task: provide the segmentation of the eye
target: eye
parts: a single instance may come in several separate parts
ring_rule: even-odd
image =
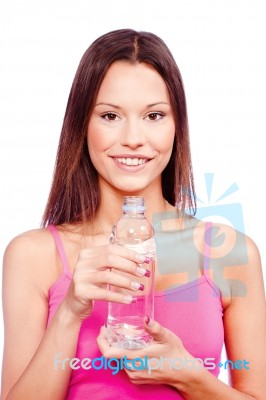
[[[151,121],[157,121],[163,118],[164,116],[165,115],[161,112],[151,112],[153,113],[149,113],[147,116],[147,118]]]
[[[114,121],[119,118],[118,117],[116,114],[109,112],[110,113],[106,113],[100,116],[102,117],[102,118],[108,121]]]

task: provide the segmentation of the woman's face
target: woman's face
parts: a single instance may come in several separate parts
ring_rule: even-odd
[[[157,71],[146,63],[131,64],[119,61],[112,64],[107,73],[101,85],[89,123],[87,137],[89,153],[92,161],[99,174],[99,183],[109,185],[120,191],[130,193],[138,192],[145,189],[151,185],[161,185],[161,174],[170,159],[175,135],[175,126],[173,113],[171,108],[169,94],[165,82]]]

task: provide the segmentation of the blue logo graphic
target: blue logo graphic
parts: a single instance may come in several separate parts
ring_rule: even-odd
[[[198,266],[202,265],[203,273],[213,280],[213,296],[219,296],[221,291],[224,296],[246,296],[246,286],[238,279],[226,279],[225,274],[229,267],[241,266],[246,264],[248,260],[245,235],[244,234],[244,224],[242,208],[240,203],[222,203],[223,200],[238,190],[238,186],[235,182],[219,196],[216,200],[212,202],[212,193],[214,173],[205,173],[205,185],[207,196],[207,203],[204,203],[197,195],[198,210],[195,218],[187,218],[183,229],[178,229],[176,224],[177,216],[175,212],[168,212],[153,214],[153,224],[155,231],[157,257],[159,273],[163,275],[180,273],[186,276],[186,284],[173,284],[167,288],[166,301],[175,302],[192,302],[198,300],[199,292],[199,273]],[[204,245],[200,247],[197,235],[200,229],[204,229]]]

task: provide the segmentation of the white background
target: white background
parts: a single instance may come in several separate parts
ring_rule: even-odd
[[[1,84],[0,97],[1,114],[0,123],[1,152],[0,157],[1,191],[0,248],[1,256],[8,242],[17,234],[39,226],[49,191],[59,135],[69,91],[79,60],[90,43],[100,35],[114,29],[127,28],[149,31],[157,34],[167,43],[179,66],[184,80],[187,98],[190,125],[192,153],[198,196],[207,202],[204,183],[204,173],[211,172],[215,174],[211,204],[235,181],[240,189],[222,202],[238,202],[242,206],[246,233],[254,239],[260,250],[265,265],[266,253],[264,244],[265,216],[265,159],[266,61],[265,57],[266,41],[266,9],[264,0],[199,0],[129,1],[121,0],[81,1],[45,0],[35,1],[3,0],[0,7],[0,29],[1,47],[0,80]],[[2,349],[2,337],[0,343]]]

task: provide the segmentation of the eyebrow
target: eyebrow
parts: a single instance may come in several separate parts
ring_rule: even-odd
[[[112,107],[117,109],[121,109],[121,107],[120,106],[109,103],[99,102],[101,103],[96,104],[95,107],[100,106],[98,105],[103,105]],[[150,104],[147,105],[147,108],[155,106],[160,104],[164,104],[169,105],[169,103],[163,101],[159,101],[161,102],[158,102]]]

